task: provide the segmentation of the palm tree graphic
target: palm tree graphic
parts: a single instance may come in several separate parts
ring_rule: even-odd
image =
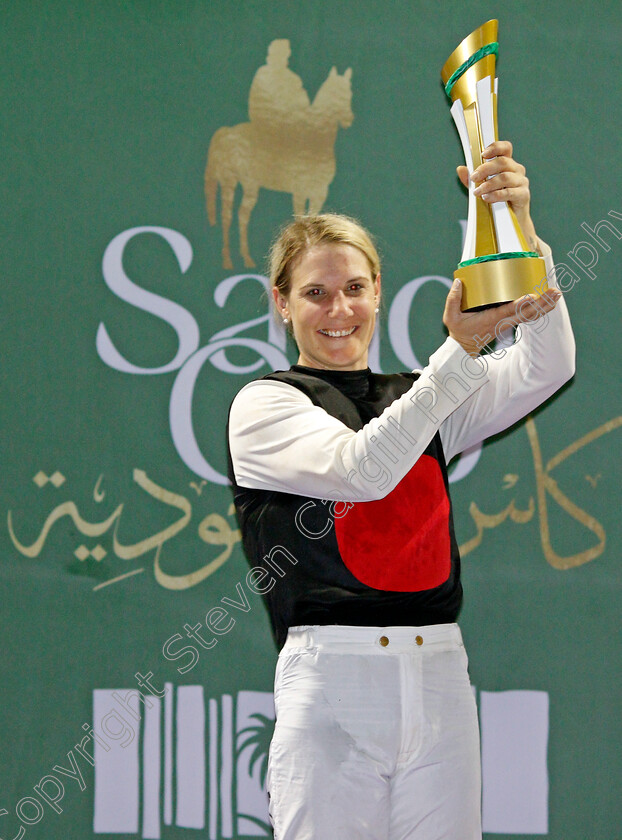
[[[261,786],[265,788],[268,765],[268,752],[274,729],[274,720],[260,713],[253,713],[249,718],[257,720],[257,725],[248,726],[238,732],[237,737],[238,741],[236,755],[238,759],[243,751],[250,747],[252,751],[248,761],[248,772],[251,776],[257,763],[259,767],[259,774]],[[240,817],[244,817],[263,829],[267,838],[272,836],[269,824],[258,818],[247,814],[239,814]]]

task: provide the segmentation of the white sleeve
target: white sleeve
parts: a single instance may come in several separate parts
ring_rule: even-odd
[[[411,389],[391,404],[383,413],[356,432],[318,406],[297,388],[275,380],[257,380],[246,385],[233,400],[229,421],[229,442],[235,478],[239,486],[291,493],[329,500],[370,501],[385,497],[407,473],[422,454],[442,423],[456,407],[485,383],[487,375],[483,367],[472,360],[457,342],[449,337],[430,359],[429,363]]]
[[[441,427],[441,437],[445,456],[447,461],[463,450],[507,428],[530,412],[558,390],[575,372],[575,342],[565,301],[562,296],[554,310],[532,323],[518,327],[516,342],[504,351],[480,358],[486,361],[488,368],[488,382],[458,407]],[[539,240],[539,248],[545,259],[549,287],[556,287],[554,266],[549,246]]]

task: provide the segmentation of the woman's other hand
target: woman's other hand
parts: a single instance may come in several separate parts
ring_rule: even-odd
[[[449,335],[461,345],[466,352],[473,356],[477,356],[484,346],[490,345],[505,330],[522,323],[532,323],[552,310],[561,296],[561,292],[554,288],[541,295],[526,295],[514,301],[499,306],[478,311],[461,312],[462,286],[460,280],[455,280],[447,297],[443,318],[443,322],[449,331]]]

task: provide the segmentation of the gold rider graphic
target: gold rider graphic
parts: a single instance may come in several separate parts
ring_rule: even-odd
[[[264,138],[288,137],[305,123],[310,106],[308,95],[299,76],[288,68],[288,64],[291,53],[289,39],[276,39],[271,42],[268,49],[266,64],[258,69],[251,85],[249,96],[249,118],[254,128]]]

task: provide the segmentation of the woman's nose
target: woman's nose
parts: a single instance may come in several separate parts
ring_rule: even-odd
[[[337,292],[332,298],[330,302],[329,314],[333,317],[341,317],[349,315],[352,312],[349,298],[342,292]]]

